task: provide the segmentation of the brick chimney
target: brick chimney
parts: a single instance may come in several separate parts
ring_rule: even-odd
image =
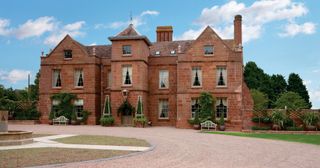
[[[235,47],[241,47],[242,45],[242,16],[240,15],[236,15],[234,19],[234,37]]]
[[[158,26],[156,31],[157,35],[157,42],[166,41],[172,41],[172,38],[173,30],[172,26]]]

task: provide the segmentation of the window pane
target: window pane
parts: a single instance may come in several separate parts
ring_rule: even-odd
[[[64,50],[64,58],[72,58],[72,50]]]
[[[123,66],[122,69],[122,81],[123,85],[131,85],[132,83],[132,69],[131,65],[125,65],[127,66]]]
[[[168,88],[169,86],[169,74],[168,70],[162,70],[160,71],[159,72],[159,88]]]
[[[217,87],[218,86],[226,86],[227,84],[227,72],[226,67],[217,67],[216,76]]]
[[[80,119],[83,117],[83,112],[82,114],[83,108],[83,99],[78,99],[74,101],[74,107],[75,113],[77,118]]]
[[[159,118],[162,119],[166,119],[170,118],[168,116],[169,111],[168,107],[169,109],[168,104],[168,100],[167,100],[163,99],[165,100],[160,100],[159,103]]]
[[[52,83],[53,81],[52,86],[55,87],[61,87],[61,79],[60,70],[56,69],[54,70],[53,71],[53,76]]]
[[[204,46],[204,54],[207,55],[213,55],[214,49],[215,48],[211,45],[208,45]]]
[[[75,79],[74,83],[75,81],[75,86],[78,87],[82,87],[83,85],[83,73],[82,69],[76,69],[75,72],[75,77],[74,81]]]
[[[216,117],[218,118],[222,117],[227,118],[227,110],[228,112],[227,103],[227,98],[217,98],[216,105]]]
[[[202,72],[200,67],[193,67],[192,70],[192,86],[202,86]]]
[[[125,45],[122,47],[122,51],[124,55],[128,55],[131,54],[131,45]]]
[[[199,99],[197,98],[193,98],[191,101],[191,118],[195,118],[196,112],[199,112],[200,108]]]

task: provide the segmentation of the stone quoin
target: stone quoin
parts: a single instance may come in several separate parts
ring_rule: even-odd
[[[226,117],[226,128],[236,130],[246,129],[252,126],[251,120],[253,101],[243,78],[242,18],[240,14],[234,17],[234,39],[223,39],[209,26],[194,40],[173,40],[173,28],[169,26],[158,26],[156,32],[156,42],[152,42],[145,36],[138,33],[132,24],[118,34],[109,38],[111,45],[102,45],[86,46],[76,41],[68,35],[48,54],[41,56],[40,83],[40,94],[39,109],[41,113],[41,123],[48,123],[52,107],[58,103],[50,98],[53,94],[63,92],[76,94],[78,98],[73,104],[92,113],[88,116],[88,125],[98,124],[100,117],[103,113],[106,99],[110,100],[111,112],[115,119],[115,125],[130,125],[133,114],[117,114],[118,109],[126,97],[130,104],[136,108],[140,96],[143,106],[143,113],[154,126],[174,126],[178,128],[192,128],[188,122],[193,116],[198,107],[198,98],[201,92],[210,92],[217,100],[216,105],[217,117]],[[124,90],[127,95],[124,97]]]

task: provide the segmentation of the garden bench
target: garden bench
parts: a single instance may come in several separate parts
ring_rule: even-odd
[[[67,125],[67,123],[69,119],[64,116],[59,116],[61,117],[58,117],[54,119],[53,120],[53,125],[56,123],[60,124],[58,125],[62,124]]]
[[[200,124],[201,126],[201,131],[203,128],[207,128],[209,130],[211,128],[216,130],[217,128],[217,124],[216,124],[213,122],[209,120],[206,121]]]

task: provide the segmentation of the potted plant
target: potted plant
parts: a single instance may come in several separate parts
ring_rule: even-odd
[[[316,124],[317,124],[319,120],[319,116],[316,113],[312,112],[307,112],[303,114],[301,118],[303,122],[306,129],[306,130],[311,131],[317,130],[316,129]]]
[[[286,117],[285,113],[282,112],[278,110],[274,111],[273,110],[271,117],[272,123],[273,121],[273,127],[271,127],[275,130],[280,130],[282,129],[284,125],[284,121],[285,121],[287,117]]]
[[[221,131],[225,131],[225,121],[223,117],[220,117],[219,122],[219,130]]]
[[[140,115],[142,116],[137,116],[133,119],[134,123],[135,126],[140,128],[144,128],[146,123],[147,123],[148,120],[147,119],[144,115]]]
[[[103,126],[110,126],[114,124],[114,119],[112,115],[103,115],[100,119],[100,124]]]

